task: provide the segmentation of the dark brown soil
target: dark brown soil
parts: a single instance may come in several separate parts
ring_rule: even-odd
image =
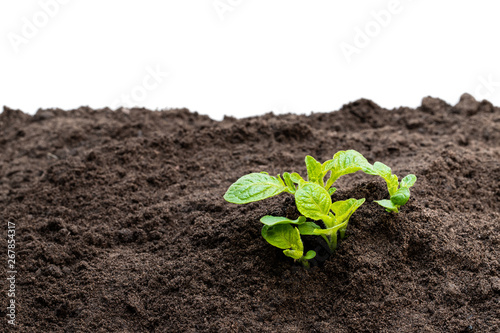
[[[225,118],[221,123],[184,109],[156,112],[140,109],[111,111],[82,108],[73,111],[41,110],[34,117],[6,107],[0,115],[0,204],[2,270],[6,267],[7,221],[16,222],[18,332],[467,332],[500,332],[499,230],[500,226],[500,109],[465,95],[455,107],[435,98],[424,98],[421,107],[386,110],[365,99],[346,105],[338,112],[303,115],[266,116],[243,119]],[[264,171],[274,174],[290,171],[305,172],[304,158],[307,153],[322,161],[344,149],[355,149],[372,161],[386,162],[400,177],[413,172],[419,177],[409,202],[395,215],[386,212],[372,200],[388,198],[384,181],[361,174],[341,177],[334,199],[367,197],[367,202],[352,216],[347,235],[336,254],[322,264],[306,271],[261,238],[259,217],[268,214],[293,214],[296,206],[288,193],[262,202],[239,206],[225,202],[222,197],[229,185],[245,173]],[[6,281],[2,273],[2,305],[0,309],[0,331],[11,330],[6,319]],[[320,251],[313,238],[305,242]]]

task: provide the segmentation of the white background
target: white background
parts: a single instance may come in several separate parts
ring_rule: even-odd
[[[346,103],[361,98],[370,98],[383,107],[418,106],[424,96],[432,95],[454,105],[464,91],[481,100],[485,98],[500,106],[500,1],[390,0],[379,1],[287,0],[140,0],[41,0],[1,1],[0,7],[0,103],[33,114],[39,108],[56,107],[70,109],[85,105],[95,108],[139,105],[154,109],[184,107],[221,120],[224,114],[240,117],[262,114],[270,111],[304,113],[336,110]],[[346,56],[345,49],[356,52]]]

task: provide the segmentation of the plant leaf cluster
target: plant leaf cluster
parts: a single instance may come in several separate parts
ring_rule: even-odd
[[[390,196],[390,200],[376,200],[377,203],[386,209],[386,211],[391,212],[398,213],[400,207],[407,203],[410,197],[410,192],[409,188],[415,184],[417,177],[412,174],[405,176],[399,183],[397,175],[393,174],[391,168],[380,162],[375,162],[372,168],[368,173],[373,175],[377,175],[381,177],[386,181],[388,190]]]
[[[264,239],[272,245],[281,249],[285,255],[302,263],[305,267],[309,266],[308,260],[317,256],[313,250],[304,254],[304,248],[301,235],[318,235],[324,239],[332,252],[336,250],[338,235],[344,239],[350,216],[365,202],[365,198],[332,202],[332,196],[337,189],[332,185],[342,176],[360,171],[382,177],[386,182],[391,200],[381,200],[375,201],[389,212],[397,213],[399,208],[409,200],[410,194],[409,188],[415,184],[416,176],[411,174],[405,177],[399,182],[397,176],[393,174],[390,168],[381,162],[369,163],[363,155],[354,150],[338,151],[331,159],[321,163],[309,155],[305,157],[307,176],[307,181],[297,173],[286,173],[275,177],[265,173],[253,173],[243,176],[231,185],[224,196],[225,200],[232,203],[243,204],[263,200],[285,192],[293,194],[297,208],[301,215],[294,220],[285,217],[269,216],[262,217],[261,221],[264,225],[261,232]],[[323,223],[317,225],[318,220]]]

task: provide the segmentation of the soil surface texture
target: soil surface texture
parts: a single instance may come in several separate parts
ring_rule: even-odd
[[[500,109],[464,93],[457,105],[449,105],[440,99],[425,97],[420,107],[388,110],[365,98],[343,106],[339,111],[308,115],[267,115],[242,119],[227,117],[220,122],[184,109],[153,111],[143,109],[95,110],[85,107],[70,111],[42,109],[33,116],[5,107],[0,117],[0,206],[2,273],[7,269],[7,221],[15,223],[16,257],[16,329],[7,323],[7,281],[3,273],[0,315],[0,331],[37,332],[500,332]],[[321,162],[331,158],[336,151],[356,149],[372,163],[378,160],[390,166],[399,177],[413,172],[418,178],[409,201],[397,214],[389,213],[372,201],[389,198],[384,180],[360,173],[341,177],[332,199],[367,198],[351,218],[346,237],[330,257],[316,236],[305,236],[305,247],[319,252],[308,271],[262,239],[260,217],[267,215],[298,216],[293,198],[289,193],[243,206],[224,202],[223,195],[231,184],[246,173],[266,171],[273,175],[289,171],[305,175],[304,156],[311,155]]]

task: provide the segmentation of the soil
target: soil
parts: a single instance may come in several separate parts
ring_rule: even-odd
[[[337,112],[302,115],[272,115],[241,119],[227,117],[220,122],[184,109],[153,111],[143,109],[95,110],[85,107],[70,111],[55,109],[40,110],[33,116],[5,107],[0,116],[0,218],[4,235],[0,241],[6,269],[7,221],[16,223],[16,330],[20,332],[500,332],[499,228],[500,224],[500,110],[487,101],[478,102],[466,93],[454,107],[437,98],[425,97],[420,107],[388,110],[364,99],[345,105]],[[399,177],[414,172],[418,178],[409,202],[396,214],[389,213],[372,201],[389,197],[384,181],[378,178],[358,173],[340,178],[333,199],[367,198],[351,219],[346,238],[331,257],[312,236],[304,240],[308,249],[318,249],[319,257],[307,271],[261,238],[259,217],[267,214],[292,216],[297,213],[292,196],[287,194],[247,205],[232,205],[221,198],[231,183],[247,173],[265,171],[275,175],[287,171],[305,173],[304,157],[308,154],[322,161],[331,158],[336,151],[355,148],[371,162],[378,161],[388,164]],[[6,321],[7,281],[3,272],[0,332],[13,329]]]

